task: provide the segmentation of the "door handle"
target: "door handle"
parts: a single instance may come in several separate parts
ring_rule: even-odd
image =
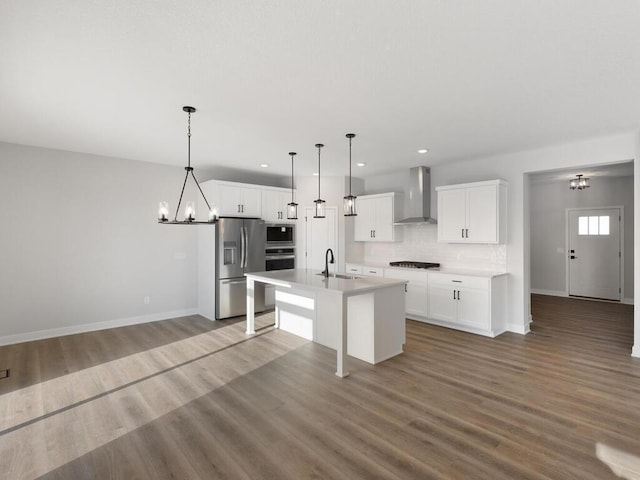
[[[246,283],[246,279],[241,279],[243,280],[221,280],[220,283],[225,285],[244,284]]]
[[[572,255],[571,254],[570,259],[575,259],[578,257],[574,255]]]
[[[245,227],[241,227],[240,231],[241,243],[241,256],[240,267],[243,268],[245,267],[246,255],[246,242],[245,231]]]

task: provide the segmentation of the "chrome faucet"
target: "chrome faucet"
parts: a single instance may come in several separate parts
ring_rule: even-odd
[[[333,252],[331,248],[328,248],[325,253],[325,268],[323,272],[322,273],[325,277],[329,278],[329,263],[333,264],[335,261]],[[330,255],[330,261],[329,258],[329,253]]]

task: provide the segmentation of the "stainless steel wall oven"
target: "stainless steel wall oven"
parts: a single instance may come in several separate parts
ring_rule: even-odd
[[[265,250],[265,270],[267,271],[289,269],[295,268],[295,247],[271,247],[267,246]]]

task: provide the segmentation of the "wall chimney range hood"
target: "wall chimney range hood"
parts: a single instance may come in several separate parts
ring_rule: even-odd
[[[406,201],[409,203],[407,209],[408,217],[399,221],[394,223],[394,225],[408,225],[431,224],[437,224],[436,219],[430,217],[430,200],[431,196],[430,179],[430,168],[423,166],[410,168],[409,192]]]

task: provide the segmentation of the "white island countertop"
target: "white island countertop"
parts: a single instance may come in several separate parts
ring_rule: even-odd
[[[325,278],[319,270],[303,269],[292,269],[247,273],[247,305],[246,310],[247,334],[254,334],[255,299],[254,294],[256,282],[275,285],[278,289],[305,290],[314,297],[313,307],[317,336],[312,336],[313,340],[323,344],[318,328],[335,323],[335,345],[330,345],[337,350],[336,373],[339,377],[345,377],[349,374],[345,367],[348,341],[348,317],[351,305],[354,316],[353,321],[368,325],[361,328],[357,335],[351,336],[353,349],[367,350],[365,357],[357,357],[374,364],[401,353],[405,338],[405,286],[408,282],[404,280],[366,276],[355,276],[347,274],[333,274]],[[276,292],[276,329],[280,324],[280,310],[277,303],[278,290]],[[331,328],[325,330],[330,333]]]
[[[407,284],[405,280],[378,277],[351,275],[341,273],[337,274],[355,278],[342,278],[336,277],[331,274],[328,278],[323,276],[319,270],[303,269],[292,269],[290,270],[281,270],[247,273],[246,277],[255,281],[267,283],[283,287],[293,287],[312,290],[332,291],[346,295],[361,294],[373,290],[398,285]]]

